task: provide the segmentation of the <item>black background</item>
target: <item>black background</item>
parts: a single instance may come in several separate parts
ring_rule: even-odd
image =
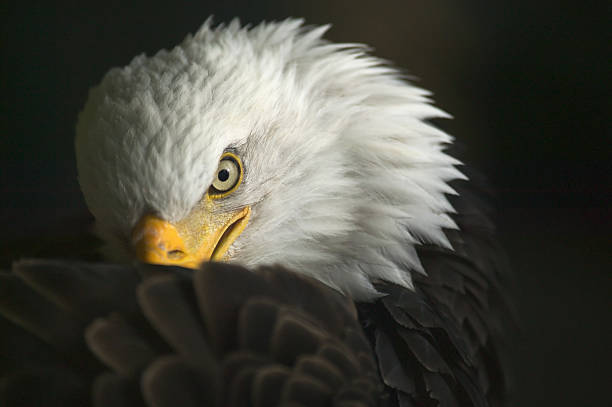
[[[488,175],[498,196],[500,234],[516,272],[523,331],[516,341],[515,362],[516,379],[515,406],[591,406],[612,404],[609,388],[612,378],[610,371],[612,268],[611,238],[612,216],[612,174],[610,132],[611,15],[609,2],[510,1],[505,2],[422,0],[375,2],[370,0],[293,2],[266,0],[255,2],[129,2],[109,1],[68,5],[49,2],[1,2],[1,59],[0,207],[2,267],[19,256],[69,254],[75,238],[81,239],[81,223],[89,218],[77,185],[73,148],[74,124],[89,90],[111,66],[126,65],[135,55],[172,47],[196,29],[212,13],[220,23],[239,15],[244,23],[303,16],[309,24],[333,23],[329,40],[368,43],[375,52],[418,78],[418,84],[435,92],[436,103],[456,118],[439,124],[457,138],[466,161]]]

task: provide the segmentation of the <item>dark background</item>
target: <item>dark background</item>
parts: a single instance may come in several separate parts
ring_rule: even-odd
[[[303,16],[309,24],[333,23],[327,37],[335,41],[367,43],[374,48],[374,54],[391,61],[419,79],[417,84],[434,91],[437,104],[456,117],[439,125],[459,139],[465,160],[489,176],[498,197],[500,233],[516,273],[523,332],[516,341],[515,363],[516,379],[515,406],[610,406],[611,297],[612,157],[610,126],[611,16],[609,2],[510,1],[506,2],[418,0],[380,2],[370,0],[293,2],[265,0],[256,2],[226,1],[222,3],[173,1],[163,6],[154,1],[135,3],[112,1],[60,6],[52,2],[1,2],[1,50],[0,185],[1,259],[3,267],[19,256],[68,255],[82,244],[88,217],[77,183],[73,149],[74,124],[89,90],[110,67],[125,65],[137,54],[172,47],[197,28],[210,13],[220,22],[239,15],[244,23]]]

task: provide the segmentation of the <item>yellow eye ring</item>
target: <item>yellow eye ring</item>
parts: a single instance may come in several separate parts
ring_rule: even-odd
[[[231,152],[226,152],[220,158],[218,167],[215,173],[212,184],[209,188],[209,196],[214,199],[222,198],[230,194],[236,190],[241,183],[243,178],[243,166],[239,157]]]

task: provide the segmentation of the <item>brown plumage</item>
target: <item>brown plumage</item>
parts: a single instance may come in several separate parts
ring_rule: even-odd
[[[453,185],[461,194],[452,202],[459,212],[453,216],[462,229],[446,232],[454,250],[426,244],[418,249],[428,276],[414,275],[415,291],[380,281],[375,287],[387,295],[375,301],[357,304],[319,282],[276,266],[250,271],[235,265],[210,263],[195,272],[177,267],[144,265],[132,266],[53,260],[26,260],[15,263],[11,272],[0,273],[0,404],[10,406],[256,406],[502,406],[507,392],[507,377],[502,359],[506,321],[514,319],[502,281],[507,274],[503,254],[495,239],[489,209],[465,181]]]
[[[88,405],[99,406],[263,406],[284,405],[307,406],[376,406],[382,389],[370,346],[362,331],[352,302],[321,283],[277,267],[262,268],[252,272],[237,266],[211,263],[195,273],[185,269],[159,266],[132,267],[70,262],[30,260],[17,263],[10,274],[2,274],[4,294],[1,306],[4,328],[2,351],[23,347],[38,351],[40,355],[8,353],[3,355],[3,405],[55,406]],[[27,342],[8,344],[7,338],[27,337]]]

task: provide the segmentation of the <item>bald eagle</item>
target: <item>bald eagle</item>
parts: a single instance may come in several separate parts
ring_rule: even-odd
[[[321,37],[329,27],[304,27],[300,19],[242,27],[236,19],[228,25],[212,26],[211,19],[174,49],[135,57],[127,67],[111,69],[92,91],[76,125],[76,151],[79,182],[110,263],[86,263],[75,261],[23,260],[3,274],[1,311],[4,330],[0,394],[7,405],[74,405],[373,406],[500,406],[505,395],[505,376],[500,354],[504,343],[503,320],[510,317],[502,284],[505,268],[487,209],[459,161],[445,152],[453,139],[428,121],[450,116],[430,104],[429,93],[408,83],[397,70],[369,54],[363,45],[330,43]]]

